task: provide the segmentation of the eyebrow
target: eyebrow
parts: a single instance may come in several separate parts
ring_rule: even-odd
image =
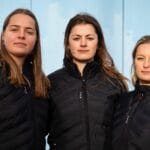
[[[140,54],[135,55],[138,56],[143,56],[144,57],[146,55]]]
[[[21,27],[18,25],[10,25],[10,27]],[[30,27],[26,27],[24,28],[34,30],[34,28]]]
[[[88,34],[84,36],[94,36],[95,38],[95,35],[93,34]],[[74,34],[71,36],[83,36],[79,34],[78,34]]]

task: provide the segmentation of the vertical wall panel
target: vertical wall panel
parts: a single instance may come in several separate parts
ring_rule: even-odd
[[[71,0],[66,0],[62,1],[56,0],[46,0],[43,2],[42,0],[38,0],[38,4],[36,0],[32,0],[32,9],[38,18],[41,31],[42,48],[42,52],[44,69],[47,74],[61,67],[63,62],[64,52],[63,44],[64,34],[65,29],[69,19],[77,13],[82,12],[87,12],[93,15],[97,18],[101,25],[103,30],[108,50],[112,56],[114,60],[115,63],[120,71],[122,71],[122,66],[123,66],[122,62],[123,58],[122,47],[122,40],[123,42],[122,33],[123,29],[122,20],[122,0],[112,0],[114,1],[106,0],[75,0],[77,1]],[[48,145],[47,148],[48,150]]]
[[[114,59],[115,64],[116,64],[120,71],[122,71],[122,0],[112,0],[114,1],[106,0],[82,0],[84,1],[78,0],[75,1],[71,0],[66,0],[62,1],[54,0],[46,0],[43,2],[42,0],[38,0],[38,4],[36,0],[32,0],[32,9],[38,17],[41,31],[42,43],[42,51],[44,70],[45,70],[47,74],[61,67],[63,62],[62,62],[64,54],[63,41],[65,28],[70,18],[76,14],[76,13],[83,12],[87,12],[93,15],[97,18],[101,25],[104,32],[104,36],[107,44],[108,49],[110,53]]]
[[[15,9],[20,7],[23,8],[29,8],[30,9],[31,8],[30,3],[31,5],[31,0],[17,0],[19,1],[13,0],[0,0],[0,15],[1,13],[0,18],[0,32],[1,30],[1,29],[3,22],[5,18],[9,13]]]
[[[150,19],[146,16],[149,16],[150,12],[149,5],[150,7],[150,0],[88,0],[41,0],[17,0],[0,0],[0,8],[1,12],[0,19],[0,31],[5,17],[13,10],[19,7],[29,8],[34,12],[38,19],[40,27],[41,32],[42,48],[42,53],[44,70],[47,74],[61,67],[63,62],[64,50],[63,46],[64,32],[69,19],[77,13],[82,12],[87,12],[91,14],[97,18],[101,25],[103,30],[108,50],[113,58],[115,63],[120,71],[126,76],[130,79],[131,73],[131,65],[132,61],[131,56],[133,48],[137,40],[142,36],[146,34],[150,34]]]
[[[131,75],[132,54],[132,51],[137,40],[142,36],[146,34],[150,34],[150,20],[148,16],[149,16],[150,12],[149,5],[150,7],[150,1],[148,0],[124,0],[125,4],[124,5],[124,12],[125,16],[124,21],[124,70],[123,70],[125,75],[130,79]]]

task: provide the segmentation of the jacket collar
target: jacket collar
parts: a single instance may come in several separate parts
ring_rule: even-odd
[[[26,61],[24,64],[23,69],[23,73],[28,79],[31,83],[34,81],[33,70],[33,63],[31,62]]]
[[[10,73],[10,69],[8,65],[8,64],[3,64],[1,61],[0,64],[0,84],[9,82],[9,78],[8,78]],[[23,72],[22,72],[31,83],[31,86],[34,82],[33,69],[33,64],[29,62],[25,62],[24,66],[23,67]],[[5,67],[3,66],[5,65]]]
[[[141,85],[138,83],[136,83],[135,88],[136,94],[140,93],[145,96],[146,95],[150,95],[150,86],[146,85]]]
[[[77,78],[83,78],[85,79],[90,78],[96,75],[100,70],[100,65],[99,61],[93,61],[89,63],[88,62],[83,71],[83,76],[81,77],[81,75],[78,69],[76,64],[74,63],[73,62],[73,61],[67,58],[65,58],[64,61],[64,66],[67,71],[70,75],[75,77]]]

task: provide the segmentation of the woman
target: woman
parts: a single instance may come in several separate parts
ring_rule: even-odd
[[[114,124],[113,140],[114,150],[149,150],[150,148],[150,35],[146,36],[145,36],[138,40],[133,51],[132,57],[133,59],[133,68],[134,72],[132,77],[135,88],[135,90],[128,93],[124,95],[120,98],[120,104],[117,110],[116,111],[114,119],[115,119]]]
[[[106,47],[103,35],[102,30],[97,20],[92,16],[88,14],[78,14],[71,19],[68,24],[65,32],[65,36],[64,40],[65,50],[64,67],[49,75],[49,80],[50,78],[52,88],[50,89],[51,100],[53,104],[53,109],[51,109],[50,127],[50,134],[48,140],[52,150],[96,150],[111,149],[111,125],[113,109],[113,104],[115,100],[122,92],[126,91],[125,78],[117,71],[109,54]]]
[[[40,35],[37,20],[32,12],[26,9],[17,9],[8,15],[4,22],[1,36],[0,55],[0,112],[0,150],[45,150],[45,136],[47,132],[46,122],[47,122],[48,107],[48,103],[46,100],[48,96],[49,81],[42,71],[41,60],[41,56]]]

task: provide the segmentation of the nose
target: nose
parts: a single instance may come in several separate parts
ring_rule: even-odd
[[[25,37],[25,31],[23,30],[19,30],[18,35],[18,37],[24,39]]]
[[[143,67],[148,68],[146,67],[150,67],[150,59],[146,59],[143,64]]]
[[[82,46],[86,46],[87,44],[86,38],[82,37],[84,38],[81,38],[80,45]]]

